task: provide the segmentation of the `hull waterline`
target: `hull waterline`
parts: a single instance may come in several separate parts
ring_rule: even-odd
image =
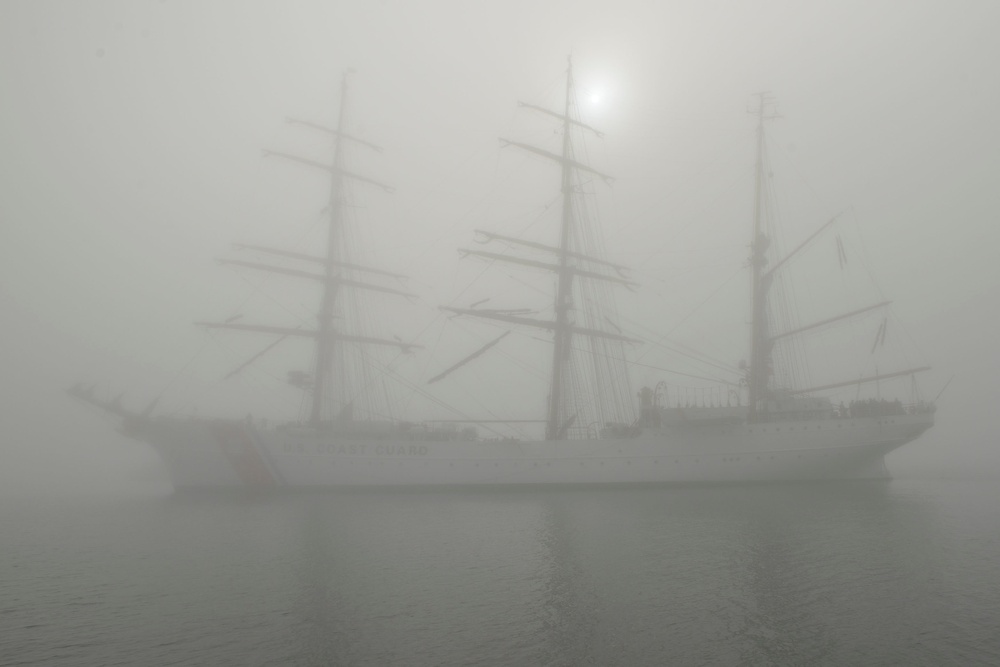
[[[875,477],[885,477],[884,455],[913,440],[934,423],[931,415],[917,414],[851,419],[831,419],[786,423],[654,428],[631,438],[554,441],[430,439],[404,434],[381,438],[340,437],[331,433],[260,429],[241,422],[214,420],[149,419],[135,425],[131,434],[152,444],[162,457],[176,487],[253,487],[462,486],[541,484],[620,484],[738,482]]]

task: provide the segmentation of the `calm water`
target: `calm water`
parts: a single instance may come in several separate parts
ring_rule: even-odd
[[[257,497],[194,494],[100,499],[6,499],[0,507],[0,663],[50,665],[588,665],[947,665],[1000,664],[1000,490],[992,483],[897,481],[892,482],[778,486],[456,492],[326,493]]]

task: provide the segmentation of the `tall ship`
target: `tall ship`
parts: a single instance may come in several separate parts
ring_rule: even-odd
[[[588,191],[609,177],[584,163],[577,148],[582,133],[600,133],[579,119],[571,60],[566,71],[565,98],[561,111],[520,103],[561,128],[561,149],[557,152],[507,139],[501,144],[543,159],[558,170],[560,189],[558,225],[551,244],[478,230],[481,249],[462,249],[464,256],[550,274],[554,288],[550,317],[522,308],[486,308],[484,298],[468,306],[442,308],[452,317],[483,321],[511,329],[533,330],[550,342],[548,393],[537,437],[498,437],[485,420],[418,423],[400,420],[363,404],[371,376],[357,366],[371,355],[350,355],[348,349],[388,348],[407,352],[420,346],[360,328],[363,311],[348,300],[373,293],[395,298],[407,293],[385,281],[396,273],[361,264],[349,252],[345,189],[354,181],[385,187],[345,164],[345,144],[378,148],[351,135],[345,122],[348,90],[346,74],[342,84],[337,128],[320,128],[335,139],[332,165],[284,154],[277,155],[326,170],[331,182],[325,252],[315,255],[259,246],[244,246],[258,253],[316,267],[310,270],[246,260],[226,260],[252,270],[275,272],[321,284],[315,328],[253,324],[240,321],[206,322],[202,326],[304,339],[313,343],[313,372],[290,375],[306,396],[308,417],[294,422],[264,424],[261,420],[159,415],[152,408],[134,412],[79,385],[69,393],[118,415],[122,433],[149,444],[159,453],[176,487],[296,487],[572,484],[634,484],[769,481],[887,476],[884,455],[916,438],[933,425],[933,402],[872,400],[837,406],[818,391],[913,375],[924,368],[891,371],[808,389],[784,386],[775,380],[773,351],[778,342],[885,305],[864,308],[789,331],[777,331],[771,289],[775,274],[790,257],[775,258],[764,223],[766,209],[764,124],[768,98],[759,97],[755,200],[749,265],[752,287],[750,355],[737,403],[671,401],[660,386],[634,391],[629,380],[628,350],[640,342],[620,329],[614,291],[633,286],[626,267],[605,259],[598,218],[587,204]],[[430,379],[438,380],[490,350],[509,330]]]

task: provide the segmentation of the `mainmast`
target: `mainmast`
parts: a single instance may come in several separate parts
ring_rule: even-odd
[[[556,275],[556,289],[553,320],[542,320],[515,314],[520,311],[489,310],[470,308],[445,308],[451,312],[514,324],[531,326],[552,331],[554,340],[550,389],[547,408],[545,436],[548,440],[563,439],[578,415],[567,413],[568,392],[570,392],[571,355],[574,336],[606,341],[639,342],[620,334],[589,326],[579,326],[574,317],[574,285],[577,277],[609,283],[633,285],[624,275],[625,268],[575,250],[572,244],[579,234],[574,206],[575,173],[588,172],[610,183],[610,177],[576,161],[573,149],[572,135],[575,128],[589,130],[600,136],[598,131],[573,117],[574,89],[572,62],[569,58],[566,79],[566,89],[562,113],[524,103],[519,105],[560,119],[563,133],[561,153],[557,154],[525,144],[501,139],[502,145],[517,147],[560,164],[562,201],[558,245],[552,246],[486,232],[476,232],[488,242],[494,241],[555,254],[555,262],[541,261],[485,251],[462,249],[461,253],[550,271]]]
[[[568,61],[563,121],[563,132],[561,174],[562,208],[557,280],[557,292],[555,302],[555,326],[551,388],[546,423],[546,440],[558,439],[562,429],[561,418],[564,367],[568,363],[572,337],[570,314],[572,306],[572,291],[573,275],[569,268],[569,246],[573,225],[571,160],[573,159],[570,117],[573,83],[571,57]]]

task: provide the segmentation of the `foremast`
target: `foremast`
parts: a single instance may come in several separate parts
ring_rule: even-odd
[[[340,285],[336,280],[338,268],[336,262],[341,259],[343,214],[344,206],[343,162],[344,158],[343,142],[339,139],[345,135],[345,128],[348,91],[347,72],[341,79],[341,91],[333,156],[333,164],[330,173],[330,186],[328,234],[324,272],[326,279],[317,316],[318,334],[316,343],[310,423],[317,424],[323,421],[327,388],[332,384],[334,351],[334,312]]]
[[[226,322],[200,322],[201,326],[276,334],[282,337],[265,350],[289,336],[311,338],[315,344],[314,368],[309,388],[312,394],[308,422],[317,427],[334,419],[351,419],[352,398],[344,391],[339,411],[333,412],[336,374],[346,375],[347,368],[338,368],[338,346],[347,343],[394,347],[406,353],[419,346],[398,341],[342,331],[336,326],[340,296],[344,288],[410,297],[414,295],[370,281],[366,277],[382,276],[400,279],[405,276],[351,262],[345,247],[344,228],[348,181],[361,182],[392,192],[392,188],[372,179],[347,169],[344,143],[349,142],[380,152],[382,148],[347,133],[348,92],[348,71],[341,78],[337,126],[330,128],[306,121],[287,119],[292,123],[323,132],[335,138],[331,165],[277,151],[265,151],[265,156],[276,156],[325,171],[330,179],[327,240],[324,256],[317,256],[256,245],[238,244],[234,247],[323,266],[323,273],[233,259],[224,259],[219,262],[321,282],[321,295],[317,312],[315,329]],[[355,279],[358,274],[366,279]]]

